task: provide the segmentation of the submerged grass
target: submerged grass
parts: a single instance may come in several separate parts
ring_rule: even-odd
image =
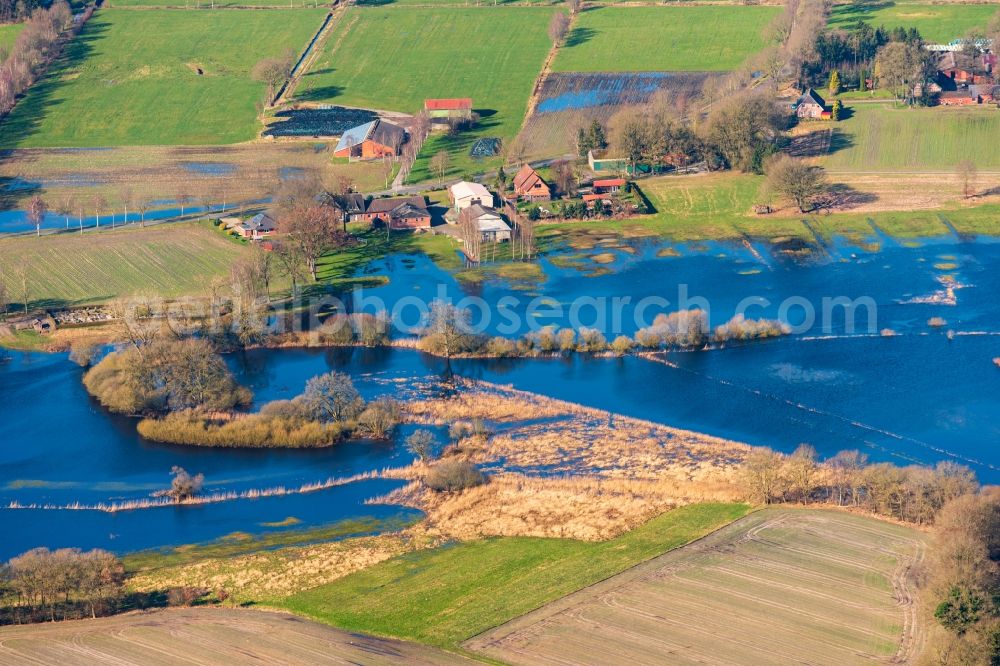
[[[698,538],[747,514],[749,507],[743,504],[706,503],[674,509],[615,539],[598,543],[548,538],[497,538],[461,543],[399,556],[331,583],[290,597],[282,605],[291,610],[345,629],[414,639],[436,645],[450,646],[544,604]]]

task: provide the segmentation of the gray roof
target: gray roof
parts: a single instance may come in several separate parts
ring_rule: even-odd
[[[398,149],[404,141],[406,133],[403,127],[378,119],[346,130],[340,138],[334,152],[351,148],[370,139],[382,145]]]
[[[245,231],[271,232],[276,230],[276,223],[267,213],[259,213],[240,225]]]
[[[809,103],[818,105],[825,108],[825,102],[821,96],[812,88],[808,88],[802,96],[798,100],[796,104],[797,106],[802,104]]]
[[[470,216],[473,219],[478,219],[486,215],[490,215],[498,217],[502,217],[499,211],[491,207],[483,206],[480,204],[473,204],[466,209],[466,215]]]
[[[421,218],[426,217],[430,214],[426,208],[416,206],[408,202],[402,204],[391,210],[390,215],[393,218],[413,218],[417,217]]]
[[[414,207],[426,211],[426,205],[423,196],[415,195],[416,196],[374,199],[369,203],[365,211],[366,213],[375,214],[389,213],[398,207],[404,204],[409,204]]]

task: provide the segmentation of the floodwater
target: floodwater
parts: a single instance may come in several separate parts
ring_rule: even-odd
[[[1000,264],[1000,244],[943,237],[912,245],[884,242],[880,252],[839,241],[807,254],[789,255],[767,245],[711,244],[668,247],[652,241],[553,255],[542,261],[545,280],[461,283],[420,256],[392,256],[372,263],[360,272],[389,275],[389,284],[359,294],[391,308],[406,301],[425,302],[443,294],[457,300],[480,295],[487,304],[516,299],[485,329],[496,333],[509,319],[526,315],[533,299],[563,305],[563,313],[540,323],[566,324],[576,299],[631,297],[621,310],[622,332],[633,333],[640,299],[661,295],[676,309],[680,284],[709,307],[713,325],[730,318],[743,298],[759,298],[749,316],[780,317],[801,329],[783,338],[698,351],[672,352],[658,359],[570,357],[564,359],[444,360],[403,349],[266,350],[228,358],[240,381],[253,388],[257,402],[296,396],[310,377],[334,369],[350,373],[367,399],[439,377],[446,370],[661,423],[788,451],[807,441],[825,457],[844,449],[859,449],[874,459],[904,464],[949,460],[966,464],[985,482],[1000,483],[1000,370],[992,361],[1000,355],[1000,278],[992,268]],[[407,463],[411,458],[399,443],[353,442],[318,451],[215,450],[154,444],[137,437],[134,420],[108,414],[85,393],[79,369],[64,356],[12,352],[0,366],[0,410],[5,426],[0,451],[0,504],[89,504],[140,499],[167,485],[173,464],[205,475],[207,492],[238,492],[282,486],[289,488]],[[310,493],[228,501],[194,507],[167,507],[109,513],[85,510],[0,508],[0,559],[37,545],[103,547],[118,551],[210,540],[238,531],[257,533],[291,515],[307,528],[354,517],[396,515],[400,508],[363,505],[364,500],[397,486],[399,481],[365,480]],[[873,321],[864,308],[851,330],[845,310],[807,326],[809,304],[819,313],[823,297],[871,298]],[[596,252],[613,254],[614,262],[597,265],[588,257]],[[945,326],[928,326],[931,316],[946,320]],[[414,306],[400,315],[412,318],[420,308]],[[791,298],[797,307],[781,309]]]

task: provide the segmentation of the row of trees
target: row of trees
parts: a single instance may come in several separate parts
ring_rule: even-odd
[[[57,549],[36,548],[11,559],[5,566],[0,566],[0,600],[7,601],[3,620],[16,623],[49,620],[78,618],[87,615],[95,617],[116,611],[124,593],[125,572],[121,561],[112,554],[102,550]]]
[[[61,38],[65,32],[79,29],[93,13],[93,6],[89,6],[76,23],[69,5],[63,0],[58,0],[47,9],[35,8],[31,12],[8,55],[0,51],[0,116],[10,112],[17,100],[44,72],[52,61],[59,55],[61,48]]]
[[[944,505],[952,499],[974,492],[978,487],[974,474],[966,467],[945,461],[932,468],[921,466],[900,467],[887,463],[869,463],[867,455],[858,451],[843,451],[822,462],[818,462],[815,449],[804,443],[793,454],[786,456],[767,449],[755,449],[741,467],[741,482],[745,495],[752,501],[763,504],[787,502],[822,503],[860,508],[876,514],[918,524],[931,524]]]

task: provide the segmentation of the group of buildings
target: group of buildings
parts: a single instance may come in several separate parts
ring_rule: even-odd
[[[408,138],[406,128],[383,119],[379,118],[345,130],[334,149],[334,157],[356,160],[368,160],[399,156]],[[449,98],[447,99],[427,99],[424,103],[424,112],[430,122],[430,130],[448,129],[458,124],[471,121],[473,117],[472,98]]]

